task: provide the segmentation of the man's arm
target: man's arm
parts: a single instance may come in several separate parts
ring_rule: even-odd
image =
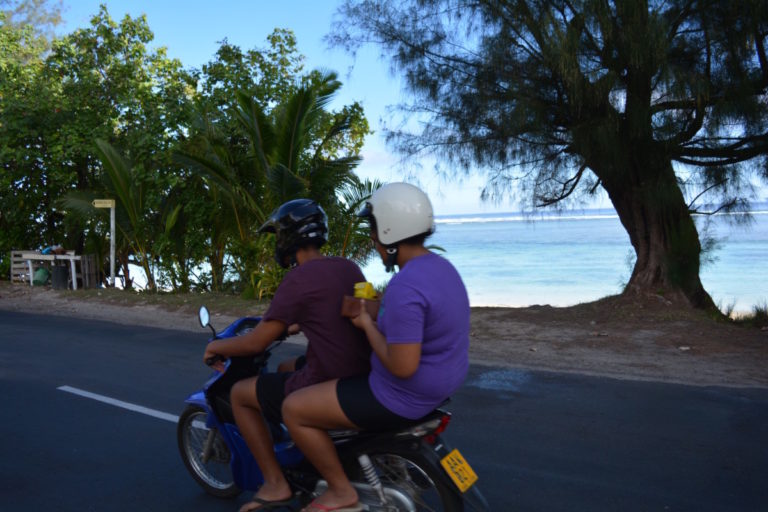
[[[266,320],[258,323],[253,330],[241,336],[230,338],[215,340],[209,343],[205,350],[204,361],[217,355],[226,358],[240,356],[254,355],[262,352],[268,348],[270,344],[280,337],[286,330],[286,324],[277,320]]]

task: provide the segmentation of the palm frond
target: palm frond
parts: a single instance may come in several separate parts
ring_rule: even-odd
[[[302,88],[289,98],[288,102],[281,110],[278,117],[278,143],[276,149],[275,161],[283,164],[296,174],[299,170],[301,153],[305,150],[308,145],[311,125],[308,115],[316,101],[316,93],[310,88]]]
[[[362,265],[369,261],[373,253],[368,234],[362,229],[363,221],[356,214],[366,201],[370,198],[374,191],[383,185],[379,180],[369,180],[361,181],[355,177],[354,181],[345,186],[340,192],[342,203],[345,207],[339,218],[344,222],[343,231],[343,239],[340,250],[340,254],[353,260]]]
[[[278,204],[282,203],[288,200],[300,197],[306,194],[307,188],[303,180],[294,174],[288,167],[281,164],[277,164],[270,168],[267,174],[267,181],[270,192]]]
[[[91,191],[83,190],[73,190],[68,192],[63,196],[57,200],[55,204],[58,209],[63,210],[70,214],[73,214],[81,218],[85,219],[101,217],[108,217],[110,211],[103,209],[93,207],[93,200],[97,198],[97,194]]]
[[[142,187],[133,178],[132,172],[133,164],[119,153],[114,147],[104,140],[96,139],[96,145],[101,154],[110,187],[129,218],[131,224],[134,228],[138,225],[143,207],[143,196]]]
[[[260,173],[263,177],[269,167],[272,150],[275,144],[276,135],[272,126],[263,110],[249,94],[239,90],[236,94],[237,100],[237,106],[234,110],[235,117],[249,139],[254,160],[256,164],[256,176]]]
[[[367,179],[364,181],[357,180],[354,184],[348,185],[341,190],[341,197],[349,212],[357,212],[363,205],[373,194],[376,190],[383,186],[383,182],[377,179],[373,180]]]
[[[165,221],[164,226],[164,230],[166,235],[170,234],[177,222],[183,205],[178,203],[173,209],[166,213],[164,217]]]
[[[174,161],[188,168],[208,181],[218,187],[220,191],[230,198],[236,196],[235,185],[236,181],[231,168],[218,158],[202,156],[185,150],[175,150],[173,156]]]
[[[315,88],[317,96],[316,104],[316,108],[325,110],[328,105],[342,86],[342,84],[338,79],[338,75],[336,72],[328,70],[322,70],[319,79],[315,84]]]
[[[316,162],[309,175],[308,183],[308,187],[311,197],[317,200],[326,201],[331,197],[335,197],[337,191],[349,185],[353,185],[357,179],[353,171],[360,161],[360,157],[355,156],[329,160],[323,160]]]

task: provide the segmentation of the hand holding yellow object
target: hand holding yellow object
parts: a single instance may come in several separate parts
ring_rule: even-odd
[[[358,298],[369,299],[377,299],[377,294],[373,286],[370,282],[361,282],[359,283],[355,283],[354,288],[354,297]]]

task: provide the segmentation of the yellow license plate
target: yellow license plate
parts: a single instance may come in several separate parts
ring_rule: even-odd
[[[449,476],[457,486],[461,492],[466,492],[479,478],[461,454],[458,449],[454,449],[441,460],[441,464]]]

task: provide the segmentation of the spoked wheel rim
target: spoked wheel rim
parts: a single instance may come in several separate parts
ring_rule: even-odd
[[[231,488],[234,484],[230,466],[231,455],[220,434],[206,425],[207,415],[204,411],[197,411],[186,418],[183,433],[183,447],[186,457],[192,469],[204,483],[214,489],[225,490]],[[203,460],[206,443],[212,432],[215,436],[210,457],[207,461]]]

